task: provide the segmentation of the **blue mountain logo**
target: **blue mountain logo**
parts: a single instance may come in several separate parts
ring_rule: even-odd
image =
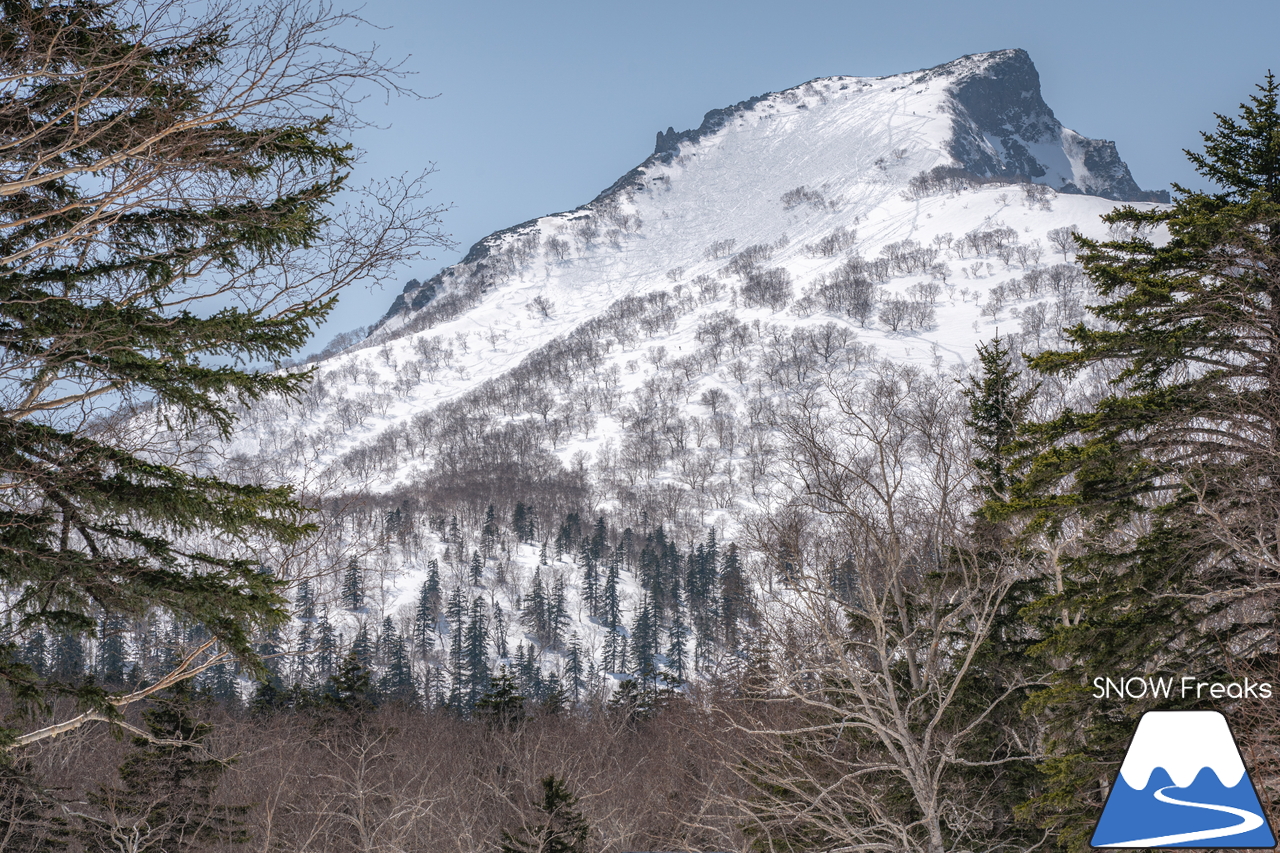
[[[1100,848],[1275,848],[1276,842],[1225,716],[1215,711],[1148,711],[1142,717],[1090,843]]]

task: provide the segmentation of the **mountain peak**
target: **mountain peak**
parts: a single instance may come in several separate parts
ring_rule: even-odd
[[[1167,202],[1168,195],[1140,190],[1112,142],[1087,138],[1062,126],[1042,97],[1038,72],[1026,50],[1010,49],[965,56],[931,69],[881,77],[822,77],[779,92],[770,92],[706,113],[699,127],[678,132],[673,126],[657,133],[653,154],[582,207],[505,228],[475,243],[461,263],[399,295],[379,326],[385,328],[394,317],[416,313],[467,283],[478,292],[508,279],[521,258],[554,237],[556,267],[569,262],[565,242],[577,234],[576,255],[621,250],[644,222],[646,244],[674,259],[667,269],[689,268],[713,241],[710,222],[720,222],[742,246],[771,241],[798,224],[788,221],[791,194],[799,193],[807,208],[841,218],[840,226],[850,230],[883,201],[910,191],[916,178],[982,183],[1041,184],[1057,192],[1125,202]]]
[[[1193,784],[1202,770],[1207,768],[1213,771],[1223,786],[1232,788],[1247,774],[1225,717],[1218,711],[1148,711],[1142,718],[1120,769],[1120,775],[1133,790],[1146,790],[1150,776],[1159,768],[1167,772],[1173,783],[1181,789]]]

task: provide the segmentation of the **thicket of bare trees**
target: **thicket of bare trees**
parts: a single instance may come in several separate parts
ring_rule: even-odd
[[[266,718],[231,718],[209,706],[202,713],[216,722],[208,754],[226,762],[209,803],[218,808],[249,807],[233,815],[238,832],[253,840],[242,845],[232,836],[206,841],[192,838],[187,851],[267,850],[338,853],[432,850],[476,853],[497,849],[502,834],[536,822],[540,779],[553,774],[579,799],[577,805],[590,829],[587,849],[609,853],[631,850],[734,850],[743,848],[742,836],[722,804],[737,784],[719,752],[724,745],[708,709],[683,702],[655,718],[637,721],[623,712],[604,712],[588,717],[571,714],[536,716],[515,725],[488,725],[442,713],[427,716],[388,709],[363,714],[279,715]],[[128,744],[97,745],[75,740],[32,752],[30,763],[65,802],[80,803],[64,810],[18,786],[0,783],[0,806],[8,815],[24,810],[31,827],[40,827],[45,839],[71,830],[70,851],[84,850],[74,834],[88,827],[73,813],[90,811],[83,803],[103,787],[117,786],[116,768],[134,752]],[[120,837],[144,838],[146,830],[121,811]],[[4,853],[57,849],[17,841],[0,840]],[[167,795],[177,810],[181,792],[157,790],[151,808],[163,807]],[[162,846],[124,843],[119,850],[137,853],[170,849]]]
[[[971,535],[976,486],[965,402],[952,378],[881,362],[857,377],[836,378],[791,403],[781,414],[785,468],[795,477],[783,480],[785,510],[759,520],[760,546],[784,567],[762,621],[778,664],[758,686],[760,716],[745,715],[737,724],[751,731],[750,746],[734,768],[752,794],[739,803],[747,834],[771,850],[828,849],[915,851],[1027,849],[1035,841],[1014,824],[1011,804],[1039,751],[1034,728],[1018,712],[1030,684],[1025,671],[993,660],[993,647],[1017,640],[1014,587],[1029,571],[1010,554],[978,548]]]

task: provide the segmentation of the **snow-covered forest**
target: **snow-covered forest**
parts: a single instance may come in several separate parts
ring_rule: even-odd
[[[1249,739],[1260,802],[1269,810],[1279,768],[1267,703],[1149,695],[1115,704],[1089,697],[1093,677],[1195,676],[1206,681],[1274,678],[1276,399],[1271,362],[1277,233],[1276,83],[1270,77],[1237,120],[1223,119],[1194,163],[1222,194],[1143,192],[1112,145],[1065,129],[1044,102],[1029,55],[1007,49],[887,78],[828,77],[709,112],[698,130],[658,132],[654,154],[590,202],[492,234],[429,280],[410,280],[379,323],[343,334],[304,363],[295,354],[336,293],[447,241],[415,182],[374,189],[361,213],[327,214],[352,165],[330,132],[360,124],[342,82],[353,77],[395,88],[397,72],[366,54],[330,53],[321,35],[344,16],[287,1],[233,20],[144,17],[119,30],[114,4],[22,4],[0,18],[0,62],[13,76],[0,125],[27,134],[7,157],[0,236],[0,593],[5,599],[0,850],[562,851],[697,850],[928,851],[1084,849],[1140,712],[1156,707],[1221,709]]]

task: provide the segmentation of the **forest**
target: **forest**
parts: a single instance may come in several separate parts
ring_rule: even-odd
[[[1035,240],[995,220],[924,243],[905,238],[866,252],[852,223],[800,248],[830,269],[803,281],[774,259],[791,241],[707,244],[713,275],[669,269],[661,286],[623,297],[506,369],[400,421],[386,417],[427,381],[468,381],[467,355],[499,352],[501,333],[433,335],[525,268],[645,233],[624,198],[598,198],[557,238],[513,230],[499,251],[450,267],[405,324],[342,335],[311,362],[294,358],[340,292],[449,242],[418,178],[363,188],[364,204],[339,207],[357,162],[341,135],[361,125],[357,84],[395,93],[406,85],[397,67],[329,41],[345,14],[293,0],[254,6],[13,1],[0,15],[0,140],[0,597],[0,851],[558,851],[1084,851],[1144,710],[1219,709],[1229,718],[1265,811],[1274,816],[1280,777],[1275,705],[1247,692],[1095,695],[1095,678],[1279,684],[1275,626],[1280,574],[1280,313],[1280,86],[1271,75],[1188,156],[1212,190],[1178,188],[1171,205],[1116,206],[1101,240],[1064,225]],[[904,336],[935,327],[958,302],[1009,328],[980,342],[970,363],[893,359],[864,341],[868,328]],[[938,166],[906,182],[903,199],[999,192],[1001,207],[1052,210],[1048,187]],[[802,185],[777,200],[785,211],[838,211],[843,201]],[[550,322],[560,309],[543,295],[527,304],[529,322]],[[376,425],[372,442],[345,440]]]

